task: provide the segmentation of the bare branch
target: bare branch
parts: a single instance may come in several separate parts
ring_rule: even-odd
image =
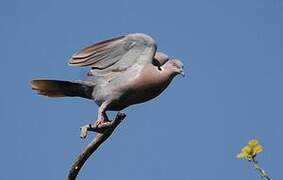
[[[75,180],[80,170],[89,157],[93,154],[104,141],[112,134],[115,129],[122,121],[126,116],[123,112],[118,112],[114,120],[112,121],[106,122],[98,126],[89,124],[82,127],[81,128],[81,137],[84,138],[86,137],[88,131],[92,131],[97,133],[97,134],[93,141],[86,146],[86,147],[74,163],[71,168],[68,175],[67,180]]]

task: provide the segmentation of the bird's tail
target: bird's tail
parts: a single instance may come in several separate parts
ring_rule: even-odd
[[[75,97],[73,96],[81,97],[89,99],[93,99],[91,95],[93,90],[93,86],[86,84],[88,83],[78,82],[74,82],[55,80],[33,80],[31,81],[32,89],[37,91],[38,94],[50,97],[67,97],[65,96]]]

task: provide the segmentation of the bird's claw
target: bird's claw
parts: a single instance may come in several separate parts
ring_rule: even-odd
[[[85,139],[87,137],[88,133],[88,131],[93,131],[99,133],[103,132],[103,128],[105,130],[106,127],[110,125],[108,123],[112,122],[111,121],[107,119],[99,119],[97,120],[96,120],[95,124],[91,124],[85,125],[81,127],[80,128],[80,137],[81,139]],[[118,112],[116,116],[116,120],[118,118],[121,122],[126,116],[126,114],[122,112]]]
[[[107,123],[112,122],[110,120],[102,119],[103,120],[99,119],[95,122],[95,128],[97,128],[101,125],[105,123]]]
[[[100,125],[104,123],[104,120],[98,120],[95,122],[95,126],[96,128]]]

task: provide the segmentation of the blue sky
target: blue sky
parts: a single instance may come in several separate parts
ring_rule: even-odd
[[[0,69],[1,90],[0,97],[0,120],[1,124],[0,139],[2,143],[0,153],[1,180],[18,179],[63,179],[74,160],[83,148],[94,136],[82,141],[79,137],[79,126],[95,121],[97,108],[93,102],[77,98],[52,99],[36,95],[30,88],[30,80],[34,78],[46,78],[72,80],[83,78],[86,69],[67,67],[67,59],[78,49],[100,40],[133,32],[142,32],[151,35],[157,41],[159,50],[184,61],[187,77],[177,77],[164,93],[152,101],[126,109],[127,118],[104,145],[89,160],[79,175],[79,179],[122,179],[126,180],[161,179],[165,180],[178,179],[186,180],[195,179],[246,179],[255,180],[259,178],[248,162],[236,159],[236,155],[250,138],[258,138],[265,150],[258,158],[260,162],[274,179],[283,179],[282,171],[283,103],[283,0],[249,0],[227,1],[222,0],[158,1],[132,1],[128,0],[118,1],[66,1],[12,0],[1,2],[0,11],[1,64]]]

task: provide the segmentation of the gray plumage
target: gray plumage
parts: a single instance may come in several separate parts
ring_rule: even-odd
[[[32,80],[32,88],[42,95],[53,97],[76,96],[94,100],[99,107],[97,122],[98,124],[107,120],[106,111],[119,111],[133,104],[141,103],[149,100],[159,95],[169,84],[174,77],[178,74],[184,75],[182,62],[175,59],[169,59],[167,55],[161,52],[156,52],[157,48],[155,41],[150,36],[139,33],[135,33],[100,42],[85,48],[74,54],[69,61],[70,66],[78,67],[89,66],[91,69],[88,74],[90,77],[85,81],[77,81],[39,80]]]

